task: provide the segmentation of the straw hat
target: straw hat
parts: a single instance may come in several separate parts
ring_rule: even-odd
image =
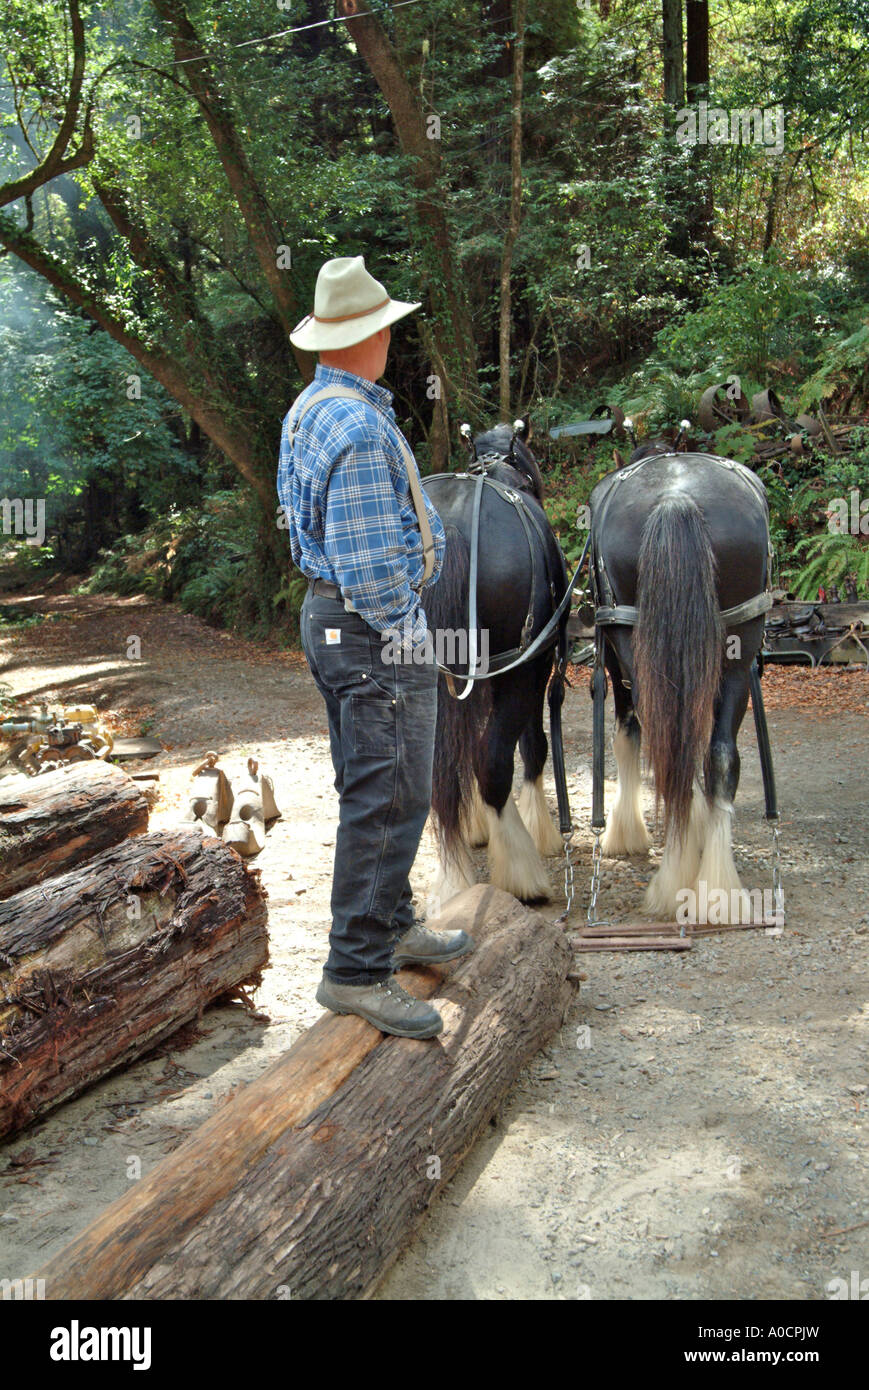
[[[321,267],[316,283],[313,314],[305,316],[290,335],[291,342],[301,349],[314,351],[339,349],[352,346],[421,307],[420,303],[408,303],[392,300],[382,284],[372,277],[365,268],[363,256],[334,258]]]

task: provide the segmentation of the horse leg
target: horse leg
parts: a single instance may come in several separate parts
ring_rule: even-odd
[[[689,817],[683,838],[680,840],[672,829],[667,833],[661,863],[650,882],[645,895],[645,909],[651,915],[671,919],[676,918],[683,899],[684,889],[694,890],[700,866],[702,849],[707,832],[708,810],[706,797],[699,785],[694,788]]]
[[[458,767],[435,766],[441,799],[448,808],[456,808],[451,818],[452,829],[447,834],[441,819],[436,816],[434,824],[438,853],[438,867],[426,906],[426,917],[430,919],[440,915],[442,907],[453,897],[476,883],[477,877],[469,846],[472,842],[469,834],[467,809],[462,805]],[[439,700],[444,697],[439,691]]]
[[[563,849],[561,837],[547,805],[543,788],[543,771],[548,751],[548,745],[543,723],[544,702],[552,659],[548,656],[538,663],[533,692],[533,707],[531,717],[520,735],[519,746],[525,775],[517,798],[519,815],[541,856],[561,854]]]
[[[624,676],[619,662],[614,657],[606,662],[612,683],[616,720],[613,741],[613,747],[618,773],[617,793],[601,841],[602,853],[608,856],[647,854],[651,841],[642,814],[642,786],[640,770],[641,730],[633,705],[630,687],[624,684]]]
[[[536,846],[519,815],[512,793],[515,748],[519,737],[529,718],[529,697],[527,674],[520,671],[499,678],[493,693],[493,705],[485,739],[478,751],[477,775],[488,824],[488,848],[490,879],[492,883],[526,902],[547,901],[552,893],[547,872]]]
[[[475,849],[486,845],[488,841],[489,829],[484,806],[478,783],[474,780],[469,803],[463,813],[463,823],[465,836],[469,845]]]
[[[706,770],[706,799],[708,807],[708,824],[694,887],[701,905],[705,900],[707,921],[712,924],[748,922],[752,920],[752,905],[748,894],[742,887],[732,854],[732,827],[735,797],[740,773],[740,759],[736,742],[738,731],[747,708],[749,693],[748,665],[741,663],[726,669],[717,705]]]
[[[453,843],[448,853],[439,845],[438,870],[427,902],[426,917],[430,919],[439,916],[442,908],[451,898],[475,884],[477,880],[475,867],[466,843],[462,840]]]

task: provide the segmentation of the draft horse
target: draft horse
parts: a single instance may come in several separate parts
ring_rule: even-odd
[[[670,445],[648,445],[634,452],[628,465],[601,480],[591,494],[591,579],[596,608],[598,664],[602,659],[612,684],[616,721],[613,745],[618,771],[618,790],[600,845],[604,855],[645,854],[651,842],[641,812],[640,752],[642,743],[664,811],[665,852],[647,890],[646,909],[655,916],[673,918],[688,889],[717,906],[717,922],[751,921],[750,896],[742,889],[733,858],[731,825],[740,769],[737,735],[748,705],[752,664],[762,645],[770,562],[768,505],[762,483],[750,469],[734,461],[700,453],[672,453]]]
[[[432,899],[441,903],[476,881],[470,846],[487,844],[491,883],[530,903],[550,897],[550,882],[542,856],[561,852],[562,842],[544,799],[542,775],[549,747],[543,725],[543,707],[556,644],[565,637],[559,621],[550,636],[544,633],[567,588],[564,558],[542,506],[543,478],[528,444],[529,426],[518,420],[512,427],[503,423],[475,438],[467,471],[433,475],[424,481],[446,529],[446,553],[440,579],[425,596],[428,628],[439,633],[464,633],[476,639],[476,654],[487,653],[486,671],[468,687],[464,679],[473,672],[473,649],[468,642],[467,660],[440,675],[433,775],[432,812],[439,845],[440,870]],[[515,751],[518,742],[525,774],[516,806],[512,796]]]

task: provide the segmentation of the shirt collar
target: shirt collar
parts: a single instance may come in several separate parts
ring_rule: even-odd
[[[315,369],[315,382],[321,386],[334,384],[352,388],[362,393],[374,404],[387,411],[390,407],[392,402],[392,394],[388,389],[345,370],[318,363]]]

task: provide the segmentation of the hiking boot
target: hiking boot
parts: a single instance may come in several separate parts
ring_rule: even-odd
[[[372,985],[345,985],[331,980],[324,973],[316,992],[316,1001],[336,1014],[356,1014],[385,1033],[402,1037],[431,1038],[442,1032],[443,1022],[439,1013],[430,1004],[411,995],[398,984],[394,975]]]
[[[393,954],[393,962],[396,967],[412,963],[425,964],[440,964],[467,953],[474,949],[474,940],[462,930],[435,932],[418,923],[396,944]]]

